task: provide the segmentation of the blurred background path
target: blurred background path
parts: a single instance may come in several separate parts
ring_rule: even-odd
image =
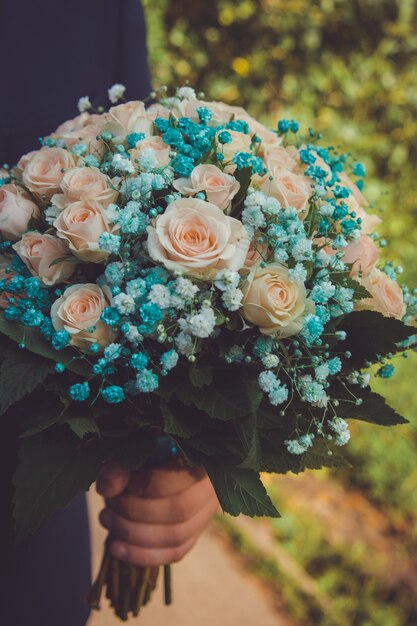
[[[264,626],[290,626],[287,618],[279,614],[273,606],[271,596],[245,572],[213,530],[209,528],[190,554],[173,568],[173,590],[174,604],[169,607],[164,606],[161,579],[155,592],[153,600],[142,612],[139,618],[130,620],[128,624],[144,626],[208,626],[253,626],[258,623]],[[91,522],[93,554],[93,574],[97,572],[102,552],[106,532],[97,523],[98,513],[103,506],[101,498],[92,491],[88,496]],[[88,626],[115,626],[121,623],[106,606],[107,602],[104,598],[102,610],[91,617]]]

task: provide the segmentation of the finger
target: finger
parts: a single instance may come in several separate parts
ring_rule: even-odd
[[[207,500],[215,498],[217,500],[210,480],[206,477],[205,479],[191,486],[175,496],[160,498],[144,498],[125,493],[117,497],[107,500],[107,507],[119,515],[134,522],[155,523],[167,524],[183,522],[190,519],[203,507]]]
[[[144,497],[158,498],[167,497],[179,493],[188,488],[195,483],[201,481],[206,477],[206,471],[202,468],[190,468],[184,465],[181,461],[173,460],[157,468],[147,469],[133,473],[127,487],[127,491],[132,494]]]
[[[139,565],[144,567],[151,566],[160,566],[174,563],[180,561],[193,547],[198,539],[198,535],[193,537],[185,544],[179,547],[156,549],[139,547],[131,544],[119,541],[113,542],[110,547],[110,551],[111,555],[122,561],[126,561],[134,565]]]
[[[218,502],[213,499],[208,501],[205,505],[194,517],[187,521],[171,524],[151,524],[129,521],[108,509],[104,509],[100,514],[100,521],[104,527],[111,531],[111,536],[118,540],[144,548],[153,548],[157,549],[179,547],[185,544],[195,535],[201,534],[210,521],[217,508]]]
[[[130,472],[125,468],[115,461],[110,461],[104,465],[97,480],[96,486],[97,492],[106,498],[116,497],[125,490],[130,478]]]

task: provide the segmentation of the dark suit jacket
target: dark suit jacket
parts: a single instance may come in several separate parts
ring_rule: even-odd
[[[151,90],[146,55],[146,43],[144,17],[139,0],[0,0],[1,29],[0,44],[0,163],[14,164],[21,155],[40,146],[37,138],[49,134],[62,122],[76,115],[79,96],[89,95],[95,106],[108,105],[107,89],[117,82],[127,86],[126,99],[145,98]],[[84,598],[89,585],[90,570],[87,520],[84,500],[78,497],[69,508],[59,512],[17,551],[12,548],[11,527],[11,476],[16,462],[17,430],[10,412],[0,422],[0,624],[6,626],[83,626],[89,613]]]
[[[127,87],[126,98],[131,100],[147,96],[151,90],[146,55],[146,42],[144,18],[139,0],[0,0],[2,29],[0,43],[0,161],[13,163],[24,153],[38,146],[37,138],[48,134],[62,122],[76,115],[78,98],[88,94],[94,105],[108,106],[107,89],[118,81]]]

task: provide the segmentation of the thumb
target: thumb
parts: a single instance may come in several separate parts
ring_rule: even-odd
[[[130,472],[116,461],[109,461],[103,465],[99,476],[96,485],[97,492],[105,498],[110,498],[118,496],[125,490],[130,478]]]

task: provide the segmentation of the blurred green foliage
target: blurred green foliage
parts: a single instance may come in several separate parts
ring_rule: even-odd
[[[410,425],[392,428],[376,428],[364,423],[358,423],[352,426],[352,439],[346,450],[353,468],[339,477],[365,490],[371,499],[384,507],[393,522],[407,524],[409,534],[417,554],[417,397],[414,374],[417,369],[417,354],[413,353],[407,360],[395,359],[396,373],[392,380],[375,379],[373,383],[375,390],[384,395],[390,405],[410,420]]]
[[[243,105],[255,116],[272,127],[280,117],[297,118],[305,130],[310,126],[323,133],[323,141],[330,145],[338,145],[366,164],[368,175],[365,194],[372,205],[383,210],[384,223],[379,232],[390,240],[386,255],[404,266],[404,277],[413,286],[417,286],[417,176],[417,0],[210,0],[204,3],[193,0],[143,0],[148,22],[150,59],[155,87],[163,85],[173,88],[187,81],[210,98]],[[353,489],[359,489],[380,506],[394,525],[407,529],[407,550],[417,548],[417,395],[413,372],[417,369],[417,353],[408,360],[399,360],[397,376],[391,381],[375,381],[376,385],[394,407],[411,420],[411,426],[392,429],[377,428],[363,423],[355,424],[348,453],[355,469],[330,473]],[[361,565],[370,555],[339,550],[327,543],[325,531],[316,520],[288,517],[282,501],[284,517],[277,525],[277,536],[336,602],[337,624],[353,626],[411,626],[417,618],[417,605],[400,587],[387,597]],[[333,618],[315,614],[316,609],[281,577],[279,583],[294,615],[303,623],[334,624]],[[259,576],[265,579],[278,577],[271,565],[252,555]],[[242,549],[251,552],[245,543]]]
[[[289,573],[285,566],[264,551],[260,551],[253,541],[252,535],[237,527],[229,517],[218,518],[217,523],[240,555],[243,564],[284,601],[298,624],[306,626],[414,626],[417,622],[417,604],[409,585],[388,586],[370,572],[365,564],[369,561],[369,551],[358,539],[353,539],[350,546],[328,542],[328,528],[317,523],[313,516],[287,511],[282,519],[273,521],[276,541],[303,569],[311,584],[316,588],[314,593],[306,593],[305,587],[297,577],[297,572]],[[280,500],[285,507],[285,501],[273,496],[275,502]],[[373,559],[378,559],[378,554],[372,554]]]

